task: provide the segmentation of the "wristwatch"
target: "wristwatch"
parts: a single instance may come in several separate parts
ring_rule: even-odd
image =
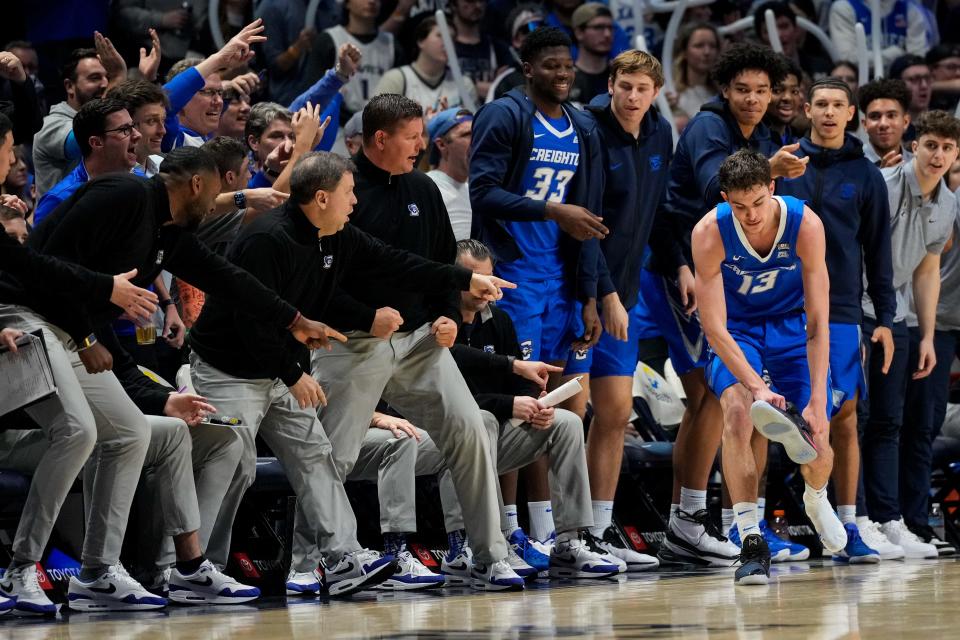
[[[242,209],[246,208],[246,199],[245,195],[243,191],[236,191],[234,194],[234,201],[237,209]]]
[[[97,339],[94,334],[90,334],[85,338],[78,344],[78,351],[82,351],[87,349],[93,346],[97,343]]]

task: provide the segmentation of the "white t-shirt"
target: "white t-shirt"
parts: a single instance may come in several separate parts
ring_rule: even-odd
[[[469,239],[472,225],[472,211],[470,199],[468,182],[459,183],[441,170],[432,170],[426,174],[437,184],[449,216],[454,235],[457,241],[465,239]]]

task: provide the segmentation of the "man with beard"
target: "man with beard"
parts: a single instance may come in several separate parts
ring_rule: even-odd
[[[13,559],[3,581],[3,593],[38,592],[35,564],[40,560],[60,508],[83,464],[97,445],[99,458],[92,482],[80,575],[70,579],[69,598],[79,608],[151,610],[165,606],[166,600],[147,593],[119,564],[120,549],[136,485],[148,448],[150,431],[143,415],[124,392],[113,373],[110,353],[93,337],[93,331],[119,316],[120,308],[95,300],[79,306],[43,287],[27,287],[5,274],[0,281],[0,325],[24,331],[42,330],[59,394],[26,410],[45,431],[49,443],[33,479],[13,547]],[[138,269],[134,284],[149,283],[165,268],[231,300],[253,316],[289,329],[297,340],[316,346],[328,345],[326,326],[310,320],[262,286],[254,277],[204,249],[191,232],[211,208],[220,184],[215,162],[202,150],[187,149],[170,152],[159,175],[148,181],[128,174],[107,175],[86,184],[60,206],[30,239],[30,244],[45,253],[101,272],[116,273]],[[55,606],[45,598],[38,605],[38,613],[55,613]]]
[[[74,50],[62,69],[61,74],[67,97],[65,101],[53,106],[44,120],[43,126],[34,138],[34,163],[36,179],[37,197],[41,196],[66,175],[81,158],[81,152],[72,133],[72,121],[80,107],[95,98],[103,97],[108,85],[107,72],[93,47]]]

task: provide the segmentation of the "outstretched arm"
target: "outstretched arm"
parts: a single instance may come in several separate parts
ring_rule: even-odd
[[[823,224],[813,211],[805,206],[797,240],[797,253],[802,263],[802,273],[807,329],[807,355],[810,374],[811,392],[809,402],[803,413],[814,434],[825,432],[828,427],[826,412],[828,392],[826,383],[829,366],[829,278],[825,260],[825,238]]]

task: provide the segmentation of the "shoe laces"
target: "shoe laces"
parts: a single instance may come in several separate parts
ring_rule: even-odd
[[[713,522],[709,516],[709,512],[705,509],[701,509],[691,514],[678,508],[677,513],[677,517],[682,520],[696,524],[703,527],[706,534],[722,542],[729,540],[722,534],[717,526]]]
[[[121,564],[117,564],[109,568],[106,575],[108,579],[112,579],[118,583],[125,586],[140,590],[143,589],[142,585],[133,578]]]
[[[351,556],[357,560],[361,565],[365,565],[375,560],[382,558],[383,556],[380,552],[368,549],[363,549],[346,554],[344,557]]]
[[[30,596],[41,595],[43,591],[39,584],[36,565],[32,564],[22,568],[20,571],[22,590],[23,594]]]
[[[754,561],[769,566],[769,549],[762,537],[758,534],[749,534],[744,540],[741,548],[740,559],[741,565]]]
[[[912,531],[901,521],[896,521],[895,525],[899,530],[901,543],[906,542],[917,544],[926,544]]]
[[[621,537],[614,527],[611,525],[604,530],[603,535],[598,541],[615,548],[625,549],[626,547]]]

